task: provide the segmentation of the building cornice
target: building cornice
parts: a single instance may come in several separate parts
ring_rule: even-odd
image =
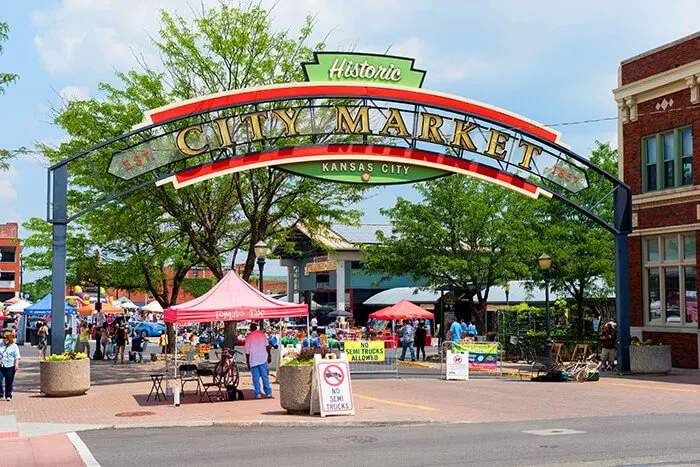
[[[667,71],[621,86],[613,90],[613,94],[618,106],[619,117],[624,124],[638,119],[637,106],[639,104],[668,94],[690,88],[691,95],[690,100],[691,104],[700,104],[700,59]]]
[[[651,192],[633,196],[632,202],[633,210],[639,210],[662,206],[682,204],[700,201],[700,186],[692,186],[666,190],[659,192]]]

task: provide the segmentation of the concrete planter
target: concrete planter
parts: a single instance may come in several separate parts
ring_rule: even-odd
[[[649,374],[666,374],[670,373],[672,368],[671,357],[671,347],[664,345],[654,345],[652,346],[632,346],[629,348],[630,352],[630,364],[632,373]]]
[[[84,359],[80,360],[52,361],[40,361],[40,387],[41,393],[49,397],[63,397],[83,395],[90,389],[90,359]]]
[[[280,403],[281,407],[291,413],[298,412],[302,412],[309,413],[311,400],[311,388],[313,365],[282,365],[278,370],[277,377],[280,387]]]

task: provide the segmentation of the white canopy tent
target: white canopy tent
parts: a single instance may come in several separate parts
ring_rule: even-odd
[[[158,313],[163,313],[163,309],[161,305],[156,301],[154,300],[143,307],[143,310],[146,311]]]
[[[25,308],[31,305],[31,303],[25,300],[21,300],[7,308],[7,311],[10,312],[15,313],[19,313],[23,312]]]

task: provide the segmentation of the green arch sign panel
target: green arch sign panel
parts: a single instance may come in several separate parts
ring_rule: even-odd
[[[304,162],[284,165],[279,167],[285,170],[296,174],[325,180],[343,183],[370,184],[397,184],[417,182],[441,177],[450,174],[446,171],[409,164],[359,160],[331,160],[320,162]]]

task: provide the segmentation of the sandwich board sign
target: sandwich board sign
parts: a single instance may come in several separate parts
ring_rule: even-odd
[[[330,358],[324,359],[317,353],[314,363],[314,373],[312,379],[311,414],[319,413],[323,417],[330,415],[354,415],[355,411],[352,394],[349,366],[346,355],[342,354],[341,358]],[[330,356],[335,357],[332,353]]]
[[[448,350],[446,354],[447,365],[446,366],[446,380],[469,380],[469,353],[466,351],[456,351]]]

